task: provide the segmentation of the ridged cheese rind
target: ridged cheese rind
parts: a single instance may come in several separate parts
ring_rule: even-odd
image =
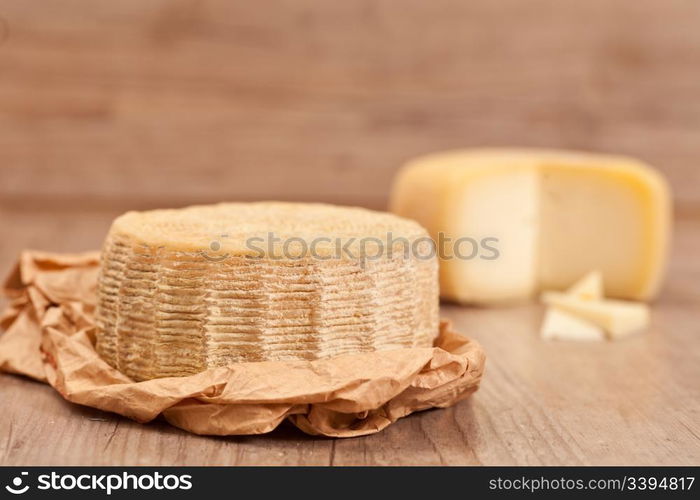
[[[371,246],[380,240],[404,238],[411,243],[424,244],[428,234],[417,223],[388,214],[361,209],[312,204],[265,202],[215,205],[125,214],[114,222],[104,244],[98,285],[97,330],[97,350],[108,363],[136,380],[193,374],[209,368],[240,362],[275,360],[310,360],[346,354],[411,347],[430,347],[439,330],[437,262],[434,255],[398,251],[379,253]],[[291,255],[281,254],[283,243],[293,237],[301,245],[322,239],[314,255],[298,253],[290,246]],[[255,246],[265,254],[249,249],[245,242],[252,237],[264,238],[272,234],[281,240],[270,247],[260,243]],[[327,239],[345,241],[348,254],[338,255]],[[371,238],[365,258],[361,258],[361,240]]]

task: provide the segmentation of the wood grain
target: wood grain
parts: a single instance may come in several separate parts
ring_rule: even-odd
[[[0,416],[0,464],[28,465],[89,464],[171,465],[240,464],[375,464],[566,464],[697,464],[700,460],[700,370],[697,355],[700,344],[700,263],[696,257],[700,242],[700,221],[679,221],[668,281],[660,300],[654,305],[652,326],[647,333],[625,341],[597,344],[540,341],[537,334],[543,310],[537,304],[501,309],[482,309],[442,305],[442,315],[453,320],[458,330],[481,341],[488,355],[487,372],[481,388],[472,398],[449,409],[428,411],[405,418],[377,435],[341,440],[308,437],[288,425],[267,436],[220,438],[192,436],[161,422],[141,425],[114,415],[67,403],[48,387],[16,376],[0,375],[0,399],[5,404]],[[0,217],[1,228],[14,237],[1,241],[0,266],[7,269],[15,252],[25,247],[59,250],[94,249],[105,233],[112,214],[2,213]]]
[[[700,171],[697,167],[697,140],[700,133],[700,3],[694,0],[562,1],[558,0],[504,1],[416,0],[358,0],[351,2],[265,0],[261,2],[228,2],[224,0],[46,0],[40,10],[22,0],[4,0],[0,5],[1,32],[0,41],[0,202],[60,207],[64,204],[132,208],[210,201],[276,198],[384,206],[393,174],[402,162],[417,154],[448,148],[490,145],[516,145],[583,149],[632,154],[655,164],[668,175],[676,191],[679,209],[700,213]]]

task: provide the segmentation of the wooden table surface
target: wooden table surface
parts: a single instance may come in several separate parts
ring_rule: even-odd
[[[542,342],[537,335],[543,308],[534,304],[501,309],[481,309],[442,305],[442,315],[453,320],[459,331],[479,339],[488,355],[486,374],[480,389],[472,398],[452,408],[422,412],[403,419],[378,434],[361,438],[335,439],[309,437],[287,425],[266,436],[221,438],[193,436],[161,422],[142,425],[121,417],[65,402],[50,387],[16,376],[0,375],[0,430],[0,464],[137,464],[141,465],[206,464],[694,464],[700,463],[700,280],[700,220],[677,221],[674,252],[664,293],[653,309],[652,325],[647,333],[623,341],[608,343]],[[31,247],[71,250],[97,247],[113,214],[94,213],[89,215],[72,214],[59,216],[47,214],[0,217],[3,229],[13,237],[1,244],[0,265],[7,270],[18,248]]]
[[[20,250],[80,251],[98,248],[113,217],[127,210],[206,202],[270,199],[331,202],[384,209],[392,177],[403,161],[418,154],[452,148],[507,145],[577,149],[628,154],[657,165],[673,186],[677,223],[669,276],[647,334],[613,344],[544,343],[536,337],[543,310],[535,304],[503,309],[475,309],[444,305],[441,314],[484,345],[489,358],[482,388],[473,398],[450,409],[414,414],[374,436],[343,440],[310,438],[287,426],[268,436],[221,439],[189,435],[160,422],[145,425],[64,402],[49,387],[14,376],[0,375],[0,464],[699,464],[700,460],[700,180],[698,147],[700,136],[700,3],[696,0],[528,0],[419,0],[287,1],[231,2],[227,0],[44,0],[41,10],[26,0],[0,1],[0,272],[6,272]]]

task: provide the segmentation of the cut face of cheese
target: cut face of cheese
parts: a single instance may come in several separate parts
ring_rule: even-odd
[[[318,359],[353,353],[431,346],[439,328],[437,259],[434,254],[375,248],[378,242],[405,241],[415,249],[429,237],[418,223],[391,214],[323,204],[265,203],[235,203],[143,212],[130,212],[115,220],[103,246],[96,313],[97,351],[111,365],[136,380],[189,375],[211,368],[242,362]]]
[[[541,330],[541,338],[548,340],[563,340],[586,341],[600,341],[605,339],[605,334],[604,330],[595,324],[577,317],[555,308],[549,308],[546,313]]]
[[[479,297],[481,301],[497,302],[517,297],[530,296],[537,290],[537,266],[522,264],[536,262],[538,249],[537,239],[539,186],[537,173],[531,169],[517,169],[497,168],[492,172],[474,169],[457,184],[460,188],[455,200],[456,212],[462,217],[456,217],[446,227],[448,236],[452,238],[452,259],[442,261],[443,275],[448,294],[461,297]],[[487,246],[489,241],[494,241],[493,245],[499,250],[498,258],[490,259],[491,253],[485,251],[483,241]]]
[[[604,276],[606,296],[641,300],[650,298],[657,291],[668,238],[669,204],[665,188],[659,177],[642,165],[629,160],[608,160],[601,158],[598,163],[577,162],[573,158],[569,164],[548,160],[541,166],[543,179],[539,266],[540,286],[545,289],[564,289],[580,276],[592,269],[599,269]]]
[[[557,292],[545,292],[542,299],[546,304],[584,320],[588,321],[602,328],[613,339],[621,338],[637,332],[648,326],[650,318],[649,307],[645,304],[614,300],[592,301]]]
[[[603,300],[603,285],[602,274],[598,271],[592,271],[578,281],[566,291],[567,295],[586,300]]]
[[[448,152],[417,159],[405,166],[395,180],[390,205],[392,211],[420,222],[436,241],[445,243],[440,264],[441,293],[444,298],[464,303],[488,304],[527,299],[543,289],[564,290],[591,269],[598,269],[605,284],[605,296],[637,300],[651,299],[656,293],[664,270],[670,227],[669,191],[664,179],[653,169],[636,160],[622,157],[552,151],[503,149]],[[479,251],[475,256],[463,250],[470,258],[455,257],[455,242],[466,238],[476,241]],[[497,247],[497,257],[492,259],[485,247]]]

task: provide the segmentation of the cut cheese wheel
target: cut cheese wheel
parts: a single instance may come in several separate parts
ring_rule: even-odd
[[[587,274],[566,291],[567,295],[577,297],[586,300],[602,300],[604,296],[602,274],[598,271],[594,271]]]
[[[645,304],[614,300],[590,301],[558,292],[548,292],[543,294],[543,301],[547,304],[581,319],[589,321],[604,329],[611,338],[615,339],[624,337],[637,332],[648,326],[650,319],[649,307]]]
[[[426,232],[418,223],[390,214],[328,205],[273,203],[238,203],[127,213],[114,221],[103,247],[96,314],[98,351],[107,362],[136,380],[193,374],[209,368],[240,362],[272,360],[310,360],[346,354],[420,346],[431,347],[439,328],[437,262]]]
[[[548,340],[564,340],[587,341],[600,341],[605,339],[605,333],[603,329],[595,324],[555,308],[549,308],[546,313],[541,330],[541,338]]]
[[[544,289],[564,290],[591,269],[599,269],[605,282],[605,296],[638,300],[650,299],[657,293],[665,264],[670,225],[670,195],[665,181],[655,170],[636,160],[622,157],[552,151],[503,149],[460,151],[435,154],[412,161],[401,170],[394,183],[390,206],[393,212],[420,222],[438,243],[443,258],[440,264],[441,293],[444,298],[464,303],[489,304],[527,299]]]

